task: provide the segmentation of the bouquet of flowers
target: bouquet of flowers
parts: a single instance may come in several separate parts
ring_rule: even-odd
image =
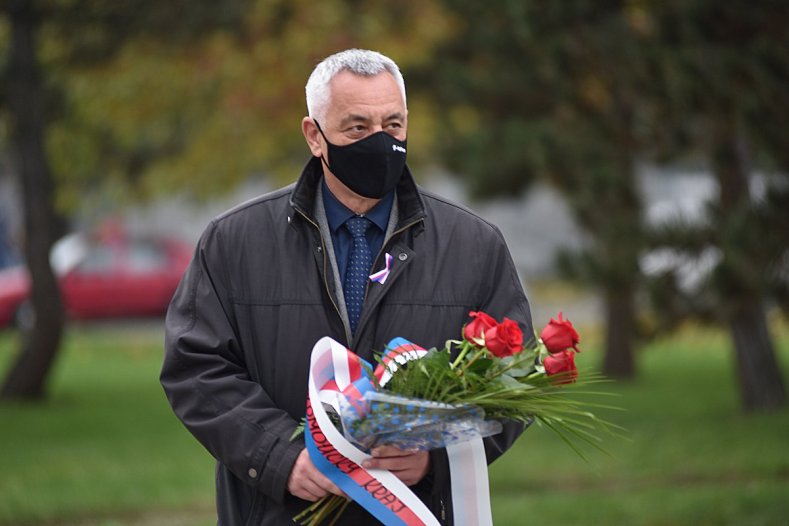
[[[429,450],[501,432],[501,420],[536,422],[554,431],[583,458],[583,454],[575,442],[575,438],[599,448],[600,439],[596,431],[607,431],[616,427],[590,413],[589,406],[604,407],[598,404],[583,403],[571,397],[571,390],[564,389],[568,384],[585,385],[602,381],[598,375],[579,376],[575,361],[580,338],[570,321],[562,318],[562,313],[525,344],[523,335],[517,323],[505,317],[501,323],[482,311],[471,311],[471,320],[462,328],[462,339],[447,341],[443,349],[425,350],[400,338],[391,341],[374,374],[364,375],[365,387],[353,386],[353,396],[341,397],[340,411],[332,419],[348,440],[363,451],[369,451],[378,445],[387,444],[406,450]],[[328,496],[310,506],[293,519],[303,525],[316,526],[329,517],[339,517],[347,500],[337,496]]]

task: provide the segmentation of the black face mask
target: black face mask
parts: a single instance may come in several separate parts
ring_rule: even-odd
[[[331,160],[331,164],[321,155],[322,160],[333,174],[347,187],[358,195],[369,198],[380,199],[396,187],[403,173],[406,161],[406,141],[400,141],[383,131],[375,133],[360,140],[344,146],[338,146],[329,142],[317,121],[313,121],[328,145],[328,155]]]

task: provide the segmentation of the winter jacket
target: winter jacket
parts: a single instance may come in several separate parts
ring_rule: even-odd
[[[503,238],[497,228],[466,209],[418,188],[407,169],[399,185],[383,248],[376,258],[372,270],[381,270],[386,252],[394,257],[386,284],[370,282],[355,338],[351,338],[319,190],[322,175],[320,160],[313,158],[294,185],[249,201],[214,219],[205,230],[168,311],[166,321],[166,353],[160,380],[177,417],[216,459],[217,512],[220,526],[285,525],[309,504],[287,492],[288,475],[304,443],[290,436],[305,413],[309,359],[314,344],[325,335],[343,343],[371,363],[392,337],[401,336],[426,348],[442,346],[447,339],[458,339],[471,310],[482,310],[499,319],[506,316],[518,322],[525,334],[533,334],[529,306]],[[445,524],[451,524],[449,476],[445,452],[431,452],[431,473],[413,489]],[[523,429],[510,422],[501,434],[484,440],[489,463],[503,453]],[[352,503],[339,525],[378,524],[364,510]]]

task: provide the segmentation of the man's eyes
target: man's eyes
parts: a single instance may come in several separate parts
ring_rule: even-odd
[[[356,136],[360,136],[366,134],[370,132],[370,128],[368,125],[360,124],[356,124],[346,128],[345,132],[351,135]],[[384,131],[393,132],[399,132],[403,127],[402,122],[398,121],[395,121],[386,123],[382,127]]]
[[[344,129],[343,133],[347,136],[353,139],[363,138],[367,133],[367,127],[363,125],[353,125]]]

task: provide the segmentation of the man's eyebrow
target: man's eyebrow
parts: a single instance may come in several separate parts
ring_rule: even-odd
[[[347,124],[358,122],[367,123],[371,120],[369,116],[358,114],[350,114],[341,119],[340,124],[340,128],[349,125]],[[383,119],[383,122],[389,122],[395,120],[402,120],[405,118],[403,112],[395,112],[388,115]]]
[[[343,127],[353,122],[367,122],[370,120],[367,116],[356,114],[350,114],[342,119],[339,126]]]

